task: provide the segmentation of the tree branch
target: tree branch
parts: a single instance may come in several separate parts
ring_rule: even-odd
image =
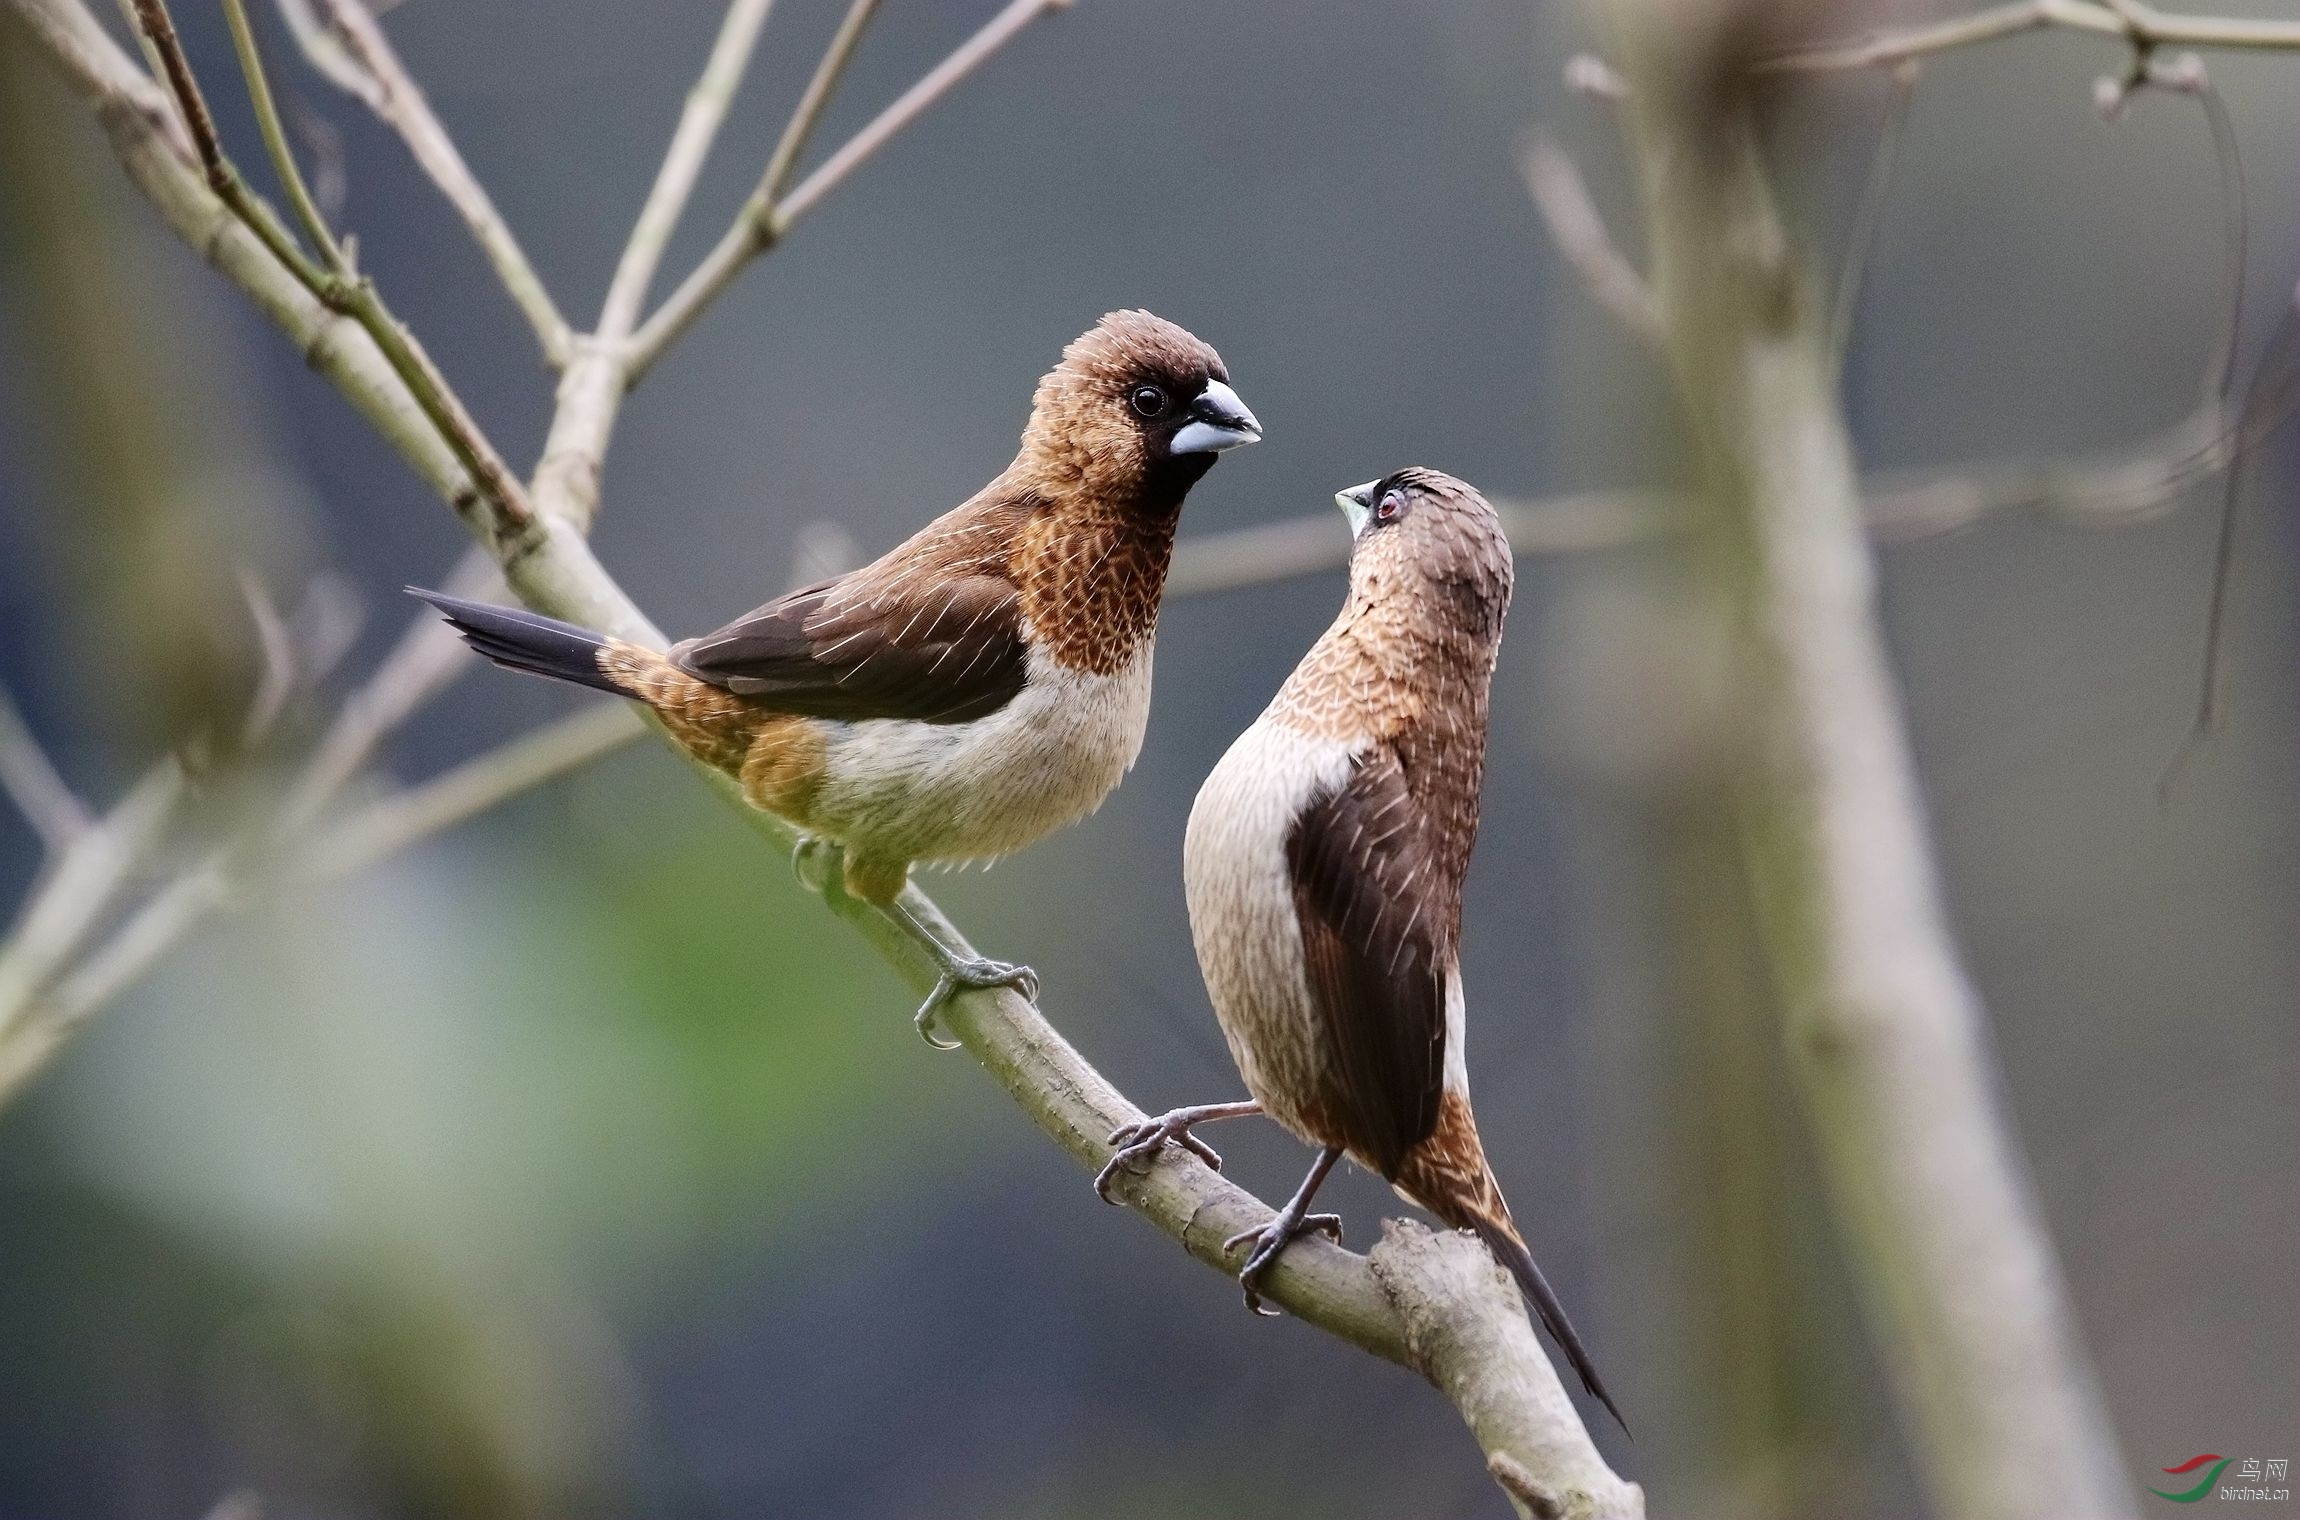
[[[690,90],[656,178],[638,216],[610,284],[597,330],[600,337],[612,343],[627,338],[637,323],[650,284],[753,55],[773,0],[732,0],[700,76]]]
[[[770,247],[847,176],[1032,21],[1048,11],[1066,7],[1072,0],[1012,0],[996,16],[861,130],[786,197],[778,198],[774,164],[720,241],[635,335],[626,354],[633,385],[756,256]],[[824,101],[845,61],[839,47],[851,28],[857,37],[870,12],[860,2],[850,11],[807,92],[814,97],[819,84]],[[785,135],[792,163],[811,123],[804,98]]]
[[[1991,41],[2026,31],[2055,27],[2123,39],[2140,52],[2162,47],[2300,50],[2300,22],[2185,15],[2163,12],[2130,0],[2115,6],[2084,0],[2014,0],[1934,24],[1878,31],[1855,41],[1824,43],[1778,55],[1759,66],[1772,71],[1817,72],[1881,67]]]
[[[1372,1273],[1403,1319],[1409,1361],[1460,1409],[1487,1455],[1488,1470],[1522,1515],[1552,1520],[1598,1520],[1602,1517],[1643,1517],[1642,1490],[1611,1473],[1582,1435],[1568,1396],[1518,1305],[1518,1288],[1488,1251],[1464,1232],[1435,1233],[1411,1221],[1389,1220],[1368,1259]]]
[[[624,746],[645,734],[647,728],[627,702],[607,701],[589,705],[404,792],[374,801],[332,827],[290,867],[298,875],[313,881],[338,880],[364,870],[424,839],[462,823],[509,799],[558,778]]]
[[[93,822],[85,806],[64,781],[5,690],[0,690],[0,787],[22,813],[51,856],[63,850],[90,827]]]
[[[2079,459],[1881,473],[1861,482],[1866,527],[1880,545],[1906,543],[1965,530],[1994,515],[2023,511],[2042,513],[2083,528],[2112,528],[2155,518],[2239,453],[2260,429],[2230,434],[2216,404],[2200,409],[2135,450],[2112,450]],[[1492,497],[1515,554],[1529,556],[1605,551],[1659,543],[1680,533],[1688,520],[1688,498],[1674,492],[1623,488],[1520,499]],[[1351,543],[1334,514],[1318,512],[1253,528],[1190,536],[1177,543],[1167,589],[1170,595],[1210,594],[1336,569],[1347,565]]]
[[[1991,1065],[1985,1014],[1949,933],[1896,689],[1875,615],[1874,572],[1821,316],[1772,195],[1749,96],[1718,83],[1736,64],[1686,46],[1705,31],[1664,0],[1619,11],[1632,83],[1630,115],[1674,377],[1706,479],[1692,542],[1709,579],[1724,595],[1745,695],[1733,806],[1792,1062],[1847,1255],[1919,1463],[1942,1513],[2030,1520],[2132,1514],[2121,1461]]]
[[[1660,337],[1660,318],[1654,296],[1645,279],[1612,240],[1585,183],[1571,159],[1545,132],[1535,131],[1520,144],[1520,173],[1559,253],[1580,278],[1590,297],[1624,324],[1640,341],[1657,342]]]
[[[328,12],[324,23],[312,11],[313,0],[279,0],[279,9],[309,61],[325,76],[364,102],[403,139],[412,156],[462,218],[504,286],[534,329],[547,363],[562,368],[571,357],[573,333],[511,229],[469,167],[364,0],[317,0]]]
[[[285,847],[299,845],[340,792],[371,760],[382,740],[469,665],[461,644],[428,613],[412,620],[408,632],[365,684],[348,698],[280,797],[265,801],[243,830],[176,875],[124,918],[103,944],[81,953],[100,926],[120,915],[164,837],[183,789],[182,769],[173,759],[160,764],[104,821],[74,841],[33,894],[0,951],[0,1105],[40,1072],[76,1027],[113,1000],[190,930],[227,905],[238,885],[258,874]],[[325,672],[323,659],[287,668],[288,692],[258,692],[247,726],[249,741],[259,740],[298,685]],[[491,562],[474,549],[448,580],[463,594],[479,593],[496,581]]]
[[[325,308],[349,318],[365,333],[435,433],[457,459],[477,489],[449,498],[467,523],[512,556],[523,552],[537,529],[526,495],[436,368],[382,302],[371,280],[356,277],[321,222],[315,227],[330,266],[318,267],[296,246],[267,206],[250,192],[226,156],[163,0],[134,0],[143,35],[163,58],[169,83],[211,187],[288,275]],[[127,63],[80,5],[66,5],[78,18],[58,21],[58,8],[33,0],[9,0],[24,15],[46,13],[47,25],[35,18],[35,35],[69,37],[68,70],[76,81],[97,85],[96,70]],[[241,49],[268,143],[277,142],[276,162],[301,206],[309,202],[272,110],[251,41]],[[235,41],[245,32],[244,15],[228,0],[227,13],[236,17]],[[115,115],[107,120],[116,130],[133,130],[132,119]],[[212,227],[194,246],[209,251],[215,231]],[[113,88],[107,98],[122,103],[121,92]],[[316,368],[324,362],[306,350]]]

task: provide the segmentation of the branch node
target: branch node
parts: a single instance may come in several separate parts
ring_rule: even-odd
[[[1497,1451],[1488,1455],[1487,1470],[1497,1485],[1539,1520],[1559,1520],[1567,1513],[1563,1501],[1541,1484],[1536,1476],[1521,1462],[1506,1451]]]
[[[1580,173],[1568,155],[1545,132],[1536,130],[1522,142],[1519,155],[1520,171],[1528,191],[1561,257],[1580,279],[1591,298],[1644,341],[1656,344],[1663,334],[1663,320],[1659,302],[1649,283],[1614,243]]]

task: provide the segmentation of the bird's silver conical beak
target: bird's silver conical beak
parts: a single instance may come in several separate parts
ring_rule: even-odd
[[[1202,453],[1217,454],[1238,446],[1260,440],[1262,433],[1257,419],[1227,383],[1210,379],[1188,408],[1189,421],[1176,432],[1169,449],[1174,456]]]
[[[1353,539],[1363,534],[1373,511],[1375,487],[1380,483],[1377,479],[1336,493],[1334,501],[1347,518]]]

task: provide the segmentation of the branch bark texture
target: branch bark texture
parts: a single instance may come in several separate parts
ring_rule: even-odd
[[[1950,936],[1896,688],[1876,620],[1874,574],[1850,447],[1835,397],[1825,323],[1772,198],[1744,62],[1686,49],[1676,7],[1656,2],[1621,11],[1631,119],[1666,345],[1705,479],[1692,524],[1697,553],[1728,607],[1750,711],[1733,804],[1790,1055],[1849,1258],[1922,1470],[1943,1513],[2004,1520],[2131,1514],[2114,1438],[1993,1072],[1984,1012]]]

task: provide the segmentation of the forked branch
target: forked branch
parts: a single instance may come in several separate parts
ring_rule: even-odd
[[[548,364],[561,368],[571,356],[573,333],[511,229],[463,157],[364,0],[279,0],[279,10],[309,61],[323,74],[359,99],[401,136],[415,160],[463,219],[500,280],[534,330]]]

